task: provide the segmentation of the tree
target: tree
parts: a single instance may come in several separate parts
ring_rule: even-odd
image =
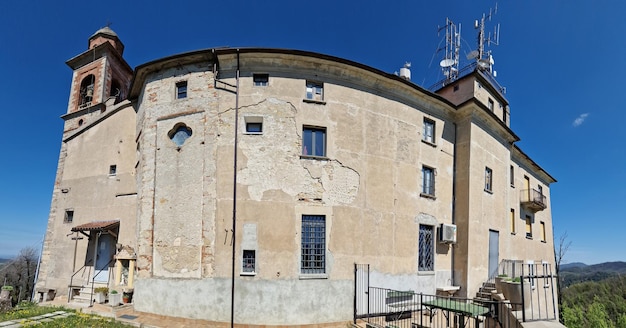
[[[30,300],[34,286],[34,281],[38,259],[36,250],[31,247],[21,249],[18,256],[13,259],[0,269],[0,274],[3,274],[4,285],[13,286],[14,293],[13,296],[13,302],[17,303],[23,300]]]
[[[559,312],[559,321],[564,324],[565,324],[563,313],[562,291],[563,281],[561,273],[561,264],[565,257],[565,256],[571,245],[571,241],[567,241],[568,235],[565,231],[559,238],[559,242],[555,244],[555,259],[556,273],[558,281],[558,287],[557,296],[559,309],[562,309]]]
[[[615,327],[610,319],[605,307],[598,297],[595,297],[593,303],[589,307],[586,313],[587,323],[587,327],[606,328],[610,328]]]

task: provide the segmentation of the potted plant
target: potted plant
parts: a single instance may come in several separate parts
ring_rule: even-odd
[[[495,287],[498,293],[504,293],[503,291],[503,287],[502,282],[508,280],[509,278],[507,274],[501,274],[496,277],[495,278]]]
[[[13,286],[5,285],[3,285],[0,292],[0,299],[10,299],[11,290],[12,292],[13,290]]]
[[[96,302],[100,304],[105,303],[107,294],[108,294],[108,288],[106,287],[96,287],[94,291],[95,295],[94,296]]]
[[[110,291],[109,298],[109,305],[114,306],[118,306],[122,301],[122,295],[118,293],[118,291],[113,289],[113,290]]]
[[[131,303],[132,301],[133,290],[131,289],[127,290],[124,290],[123,293],[123,298],[122,296],[123,303],[128,304],[126,303]]]

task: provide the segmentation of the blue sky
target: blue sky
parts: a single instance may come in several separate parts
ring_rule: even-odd
[[[88,37],[109,21],[125,45],[125,58],[132,67],[169,55],[193,50],[223,46],[240,47],[269,47],[307,50],[346,58],[389,72],[398,71],[405,61],[412,62],[412,81],[427,87],[438,79],[440,55],[435,54],[443,35],[437,35],[437,27],[444,25],[447,17],[461,24],[464,55],[475,47],[476,34],[472,23],[496,4],[492,1],[425,1],[409,0],[387,1],[197,1],[38,1],[4,1],[0,14],[1,120],[5,138],[1,138],[0,203],[0,257],[14,256],[24,247],[39,247],[45,232],[61,140],[63,121],[59,118],[66,112],[72,73],[65,61],[86,50]],[[626,219],[620,203],[626,200],[626,148],[621,141],[623,129],[613,125],[626,121],[626,109],[621,98],[626,67],[622,62],[626,57],[626,22],[623,18],[626,8],[625,1],[530,1],[500,1],[493,23],[500,22],[500,46],[492,47],[499,83],[507,88],[506,96],[510,103],[512,128],[522,140],[517,144],[559,182],[551,186],[552,210],[556,239],[566,231],[572,244],[565,262],[581,261],[589,264],[626,259],[624,254]]]

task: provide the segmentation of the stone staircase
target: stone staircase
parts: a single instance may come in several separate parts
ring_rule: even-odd
[[[92,287],[90,282],[79,285],[70,286],[71,291],[70,296],[71,297],[70,301],[75,303],[90,304],[95,298],[95,289],[101,287],[106,287],[108,286],[106,282],[94,282],[93,289],[94,293],[92,293]]]
[[[496,290],[495,283],[491,282],[484,282],[482,286],[479,289],[479,290],[474,298],[474,301],[480,303],[485,303],[491,301],[492,301],[492,292]]]

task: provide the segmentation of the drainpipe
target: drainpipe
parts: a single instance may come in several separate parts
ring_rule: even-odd
[[[235,108],[234,153],[233,194],[233,208],[232,231],[232,260],[231,267],[232,265],[231,278],[231,314],[230,327],[234,328],[234,308],[235,286],[235,269],[236,247],[236,210],[237,188],[237,162],[238,140],[238,126],[239,92],[239,73],[240,75],[239,48],[237,51],[236,89]]]
[[[453,122],[455,134],[454,132],[453,161],[453,172],[452,179],[453,177],[452,194],[452,224],[456,224],[455,211],[457,193],[456,195],[457,174],[456,176],[457,164],[457,156],[458,158],[457,149],[457,138],[458,128],[456,123]],[[455,245],[451,243],[451,286],[456,286],[455,281]]]

